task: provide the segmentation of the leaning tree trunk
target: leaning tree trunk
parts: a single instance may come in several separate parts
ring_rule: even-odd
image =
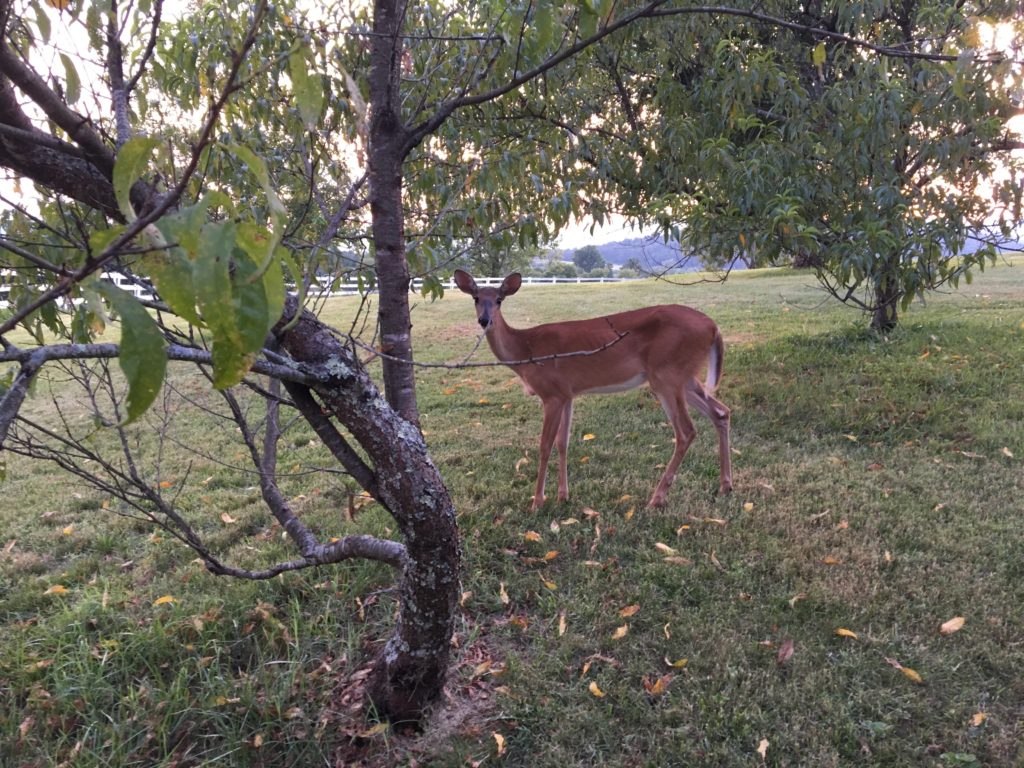
[[[326,410],[340,421],[365,451],[374,470],[375,496],[390,510],[404,538],[408,558],[401,578],[398,617],[395,631],[376,662],[367,686],[370,700],[380,714],[394,721],[418,721],[427,705],[436,699],[444,685],[459,594],[460,553],[453,503],[417,427],[390,408],[357,357],[312,315],[306,312],[292,329],[279,333],[281,346],[297,361],[319,375],[323,383],[313,388]]]

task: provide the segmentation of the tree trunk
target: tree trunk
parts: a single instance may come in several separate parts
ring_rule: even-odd
[[[899,303],[902,296],[897,277],[895,263],[899,255],[892,255],[886,261],[882,272],[876,279],[874,290],[874,305],[872,310],[871,329],[878,333],[886,333],[892,331],[899,323],[898,313]]]
[[[377,0],[375,6],[370,75],[370,121],[368,163],[369,192],[376,272],[379,291],[379,320],[381,349],[387,356],[382,359],[385,394],[390,405],[409,422],[418,424],[419,416],[416,398],[415,379],[412,367],[411,322],[408,296],[410,279],[405,250],[402,168],[408,132],[401,119],[400,81],[403,46],[400,34],[406,6],[405,0]]]
[[[419,430],[390,408],[357,358],[314,317],[306,312],[298,324],[281,337],[281,344],[296,361],[309,364],[328,375],[323,384],[313,388],[328,411],[341,422],[364,449],[375,471],[378,498],[389,508],[403,536],[408,558],[401,580],[399,613],[395,631],[375,665],[367,686],[370,701],[379,714],[394,721],[419,720],[426,706],[436,699],[444,686],[460,589],[460,554],[454,506],[437,468],[431,460]]]

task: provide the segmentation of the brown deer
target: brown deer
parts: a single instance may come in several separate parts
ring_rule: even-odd
[[[713,396],[722,372],[724,345],[720,331],[711,319],[699,311],[682,305],[654,306],[591,319],[557,322],[519,330],[508,325],[501,315],[502,300],[518,292],[523,278],[517,272],[507,276],[498,288],[478,286],[470,274],[458,269],[453,276],[457,287],[474,298],[478,320],[497,359],[509,365],[522,382],[527,393],[541,398],[543,413],[537,480],[531,510],[537,510],[543,503],[547,467],[553,444],[558,446],[559,458],[558,500],[568,499],[567,454],[574,398],[581,394],[625,391],[648,383],[658,398],[675,432],[675,450],[649,501],[649,507],[662,507],[679,465],[697,433],[686,408],[689,403],[713,423],[719,436],[720,494],[732,491],[729,432],[731,411]],[[703,384],[696,377],[707,364],[707,376]]]

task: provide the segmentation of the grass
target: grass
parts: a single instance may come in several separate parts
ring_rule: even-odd
[[[720,397],[733,411],[735,494],[718,499],[714,430],[704,420],[663,511],[642,508],[671,452],[672,433],[647,390],[579,399],[570,454],[570,500],[528,513],[541,414],[506,368],[423,369],[418,382],[424,432],[456,502],[465,555],[464,610],[448,698],[422,735],[376,730],[357,716],[356,682],[392,620],[391,576],[384,567],[354,564],[252,584],[209,577],[186,550],[117,512],[102,496],[42,465],[11,457],[1,499],[0,610],[0,765],[372,765],[671,766],[1024,765],[1024,533],[1024,263],[979,275],[973,286],[913,308],[901,329],[884,339],[862,332],[860,316],[822,300],[809,275],[770,271],[736,275],[726,284],[680,288],[647,282],[605,286],[527,287],[504,305],[510,323],[524,325],[678,300],[704,309],[719,322],[729,345]],[[230,560],[257,564],[287,553],[247,477],[230,468],[238,448],[217,421],[191,411],[176,427],[179,442],[207,447],[184,482],[186,459],[165,458],[159,476],[182,485],[180,501]],[[281,462],[287,488],[315,529],[336,536],[353,529],[387,535],[389,520],[371,507],[351,522],[338,518],[348,493],[342,479],[303,471],[327,459],[299,423],[288,432]],[[474,345],[477,330],[468,297],[453,295],[413,310],[419,360],[462,360]],[[46,414],[50,389],[72,409],[75,401],[56,378],[29,406]],[[329,320],[347,328],[354,304],[341,299],[328,307]],[[962,630],[942,635],[939,626],[960,615]],[[920,673],[918,684],[890,662]],[[68,592],[43,594],[56,583]]]

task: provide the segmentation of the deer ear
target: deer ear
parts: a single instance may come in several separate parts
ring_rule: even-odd
[[[466,272],[458,268],[454,273],[454,281],[457,287],[463,292],[475,296],[477,292],[477,287],[473,278]]]
[[[500,295],[504,296],[508,296],[516,293],[521,286],[522,280],[521,274],[517,272],[509,275],[505,278],[499,290]]]

